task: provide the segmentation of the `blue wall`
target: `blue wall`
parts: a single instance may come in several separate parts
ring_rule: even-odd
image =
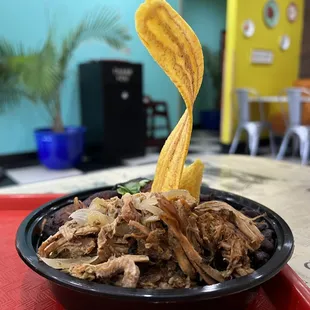
[[[141,43],[135,31],[134,22],[134,14],[139,5],[143,0],[44,0],[2,0],[0,4],[0,37],[4,37],[14,43],[22,42],[26,47],[39,46],[43,43],[46,35],[48,21],[46,11],[57,26],[57,38],[61,43],[61,38],[66,34],[68,30],[79,22],[85,13],[99,6],[106,5],[116,8],[122,16],[122,23],[128,27],[133,39],[128,45],[131,51],[129,55],[114,51],[105,45],[94,42],[86,42],[78,49],[70,63],[66,81],[63,86],[62,97],[63,108],[62,112],[65,124],[80,125],[80,110],[77,83],[77,64],[92,59],[100,58],[111,59],[122,59],[144,64],[144,92],[157,100],[166,100],[169,104],[169,111],[171,116],[172,124],[175,125],[179,117],[179,96],[175,87],[149,55]],[[50,122],[48,114],[41,106],[34,106],[24,99],[19,106],[12,108],[0,115],[0,155],[35,151],[36,149],[33,136],[34,128],[49,126]],[[178,9],[178,0],[169,0],[173,7]]]
[[[184,18],[194,30],[202,44],[207,46],[214,51],[219,51],[221,35],[221,31],[225,29],[226,17],[226,0],[183,0],[183,16]],[[214,95],[212,91],[212,86],[207,78],[205,78],[199,95],[195,103],[194,118],[195,123],[199,123],[199,111],[202,109],[209,109],[215,106]]]

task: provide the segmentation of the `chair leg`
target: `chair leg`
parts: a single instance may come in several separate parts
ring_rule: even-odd
[[[249,143],[250,155],[252,156],[256,156],[258,151],[259,143],[260,134],[260,130],[254,130],[256,131],[249,132]]]
[[[307,130],[300,130],[296,132],[299,139],[300,144],[301,162],[302,165],[307,165],[309,160],[310,150],[310,132]]]
[[[278,160],[282,160],[286,152],[289,140],[292,134],[292,132],[291,130],[287,130],[283,138],[280,148],[279,152],[276,159]]]
[[[308,163],[310,152],[310,141],[308,138],[307,140],[303,142],[302,160],[302,165],[307,165]]]
[[[299,148],[300,152],[300,156],[302,156],[302,143],[299,143],[298,137],[294,136],[293,139],[293,150],[292,154],[294,157],[297,153]],[[300,149],[299,147],[300,145]]]
[[[299,148],[301,160],[302,165],[306,165],[308,164],[310,149],[310,133],[308,129],[304,128],[301,126],[300,128],[296,128],[295,132],[296,136],[296,140],[298,139],[299,144],[300,148]]]
[[[300,158],[302,158],[303,154],[303,149],[304,145],[303,141],[300,140],[299,143],[300,146],[299,149]]]
[[[273,157],[276,155],[276,147],[274,139],[273,131],[270,128],[269,130],[269,135],[270,147],[271,153]]]
[[[241,134],[243,128],[242,127],[238,127],[237,129],[234,137],[230,148],[229,150],[229,154],[234,154],[236,151],[237,147],[239,143],[239,141]]]
[[[302,158],[303,154],[303,146],[305,145],[301,144],[300,147],[300,151],[299,149],[300,153],[300,158]]]

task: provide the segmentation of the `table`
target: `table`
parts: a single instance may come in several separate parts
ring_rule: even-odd
[[[259,96],[257,97],[249,97],[249,101],[252,102],[270,103],[287,103],[288,101],[288,100],[287,96]],[[309,97],[305,96],[306,97],[302,97],[302,102],[305,103],[310,103],[310,95]]]
[[[211,187],[232,192],[249,198],[259,202],[274,210],[285,219],[293,231],[296,245],[294,254],[289,264],[309,286],[310,282],[310,230],[309,226],[310,220],[310,168],[286,162],[277,161],[265,158],[234,155],[218,155],[214,156],[200,155],[200,159],[205,163],[205,169],[203,181]],[[0,189],[0,194],[43,193],[66,193],[113,184],[141,176],[151,178],[155,170],[155,164],[134,167],[122,167],[94,172],[78,176],[20,186],[12,186]],[[195,159],[195,156],[188,156],[188,163]]]

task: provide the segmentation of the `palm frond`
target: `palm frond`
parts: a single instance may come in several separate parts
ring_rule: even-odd
[[[206,66],[207,71],[213,75],[214,74],[218,73],[220,70],[220,58],[218,54],[218,53],[213,52],[211,49],[206,46],[202,46],[202,47],[204,58],[205,68]]]
[[[17,88],[13,89],[8,89],[2,90],[0,87],[0,112],[1,112],[7,108],[11,107],[12,105],[16,105],[20,104],[21,100],[25,98],[26,98],[32,101],[32,97],[30,96],[25,92]]]
[[[222,77],[221,76],[221,66],[220,57],[218,53],[212,51],[209,47],[205,46],[202,46],[203,53],[204,57],[204,64],[206,73],[209,74],[212,79],[213,87],[218,91],[220,90],[221,86]]]
[[[48,39],[42,49],[32,54],[25,54],[22,52],[19,54],[11,49],[12,55],[1,58],[1,62],[0,83],[1,83],[0,90],[4,95],[5,101],[9,102],[16,101],[23,95],[32,99],[33,102],[45,102],[51,100],[52,96],[59,87],[62,80],[59,75],[59,71],[57,65],[57,55],[54,46],[50,40]]]
[[[53,99],[52,97],[60,86],[62,79],[59,72],[60,72],[58,65],[57,51],[55,46],[53,43],[53,38],[51,30],[41,50],[35,52],[24,57],[24,61],[20,63],[21,68],[19,78],[19,83],[35,98],[39,101],[45,103]]]
[[[52,99],[52,97],[58,88],[62,81],[62,79],[59,74],[57,67],[54,62],[49,62],[40,54],[38,54],[30,61],[24,66],[23,72],[20,77],[20,81],[23,86],[36,98],[44,103]]]
[[[21,99],[26,98],[31,101],[33,102],[37,99],[34,97],[25,90],[21,88],[19,84],[17,82],[17,78],[14,76],[10,76],[8,79],[7,75],[0,74],[0,112],[4,110],[5,108],[10,106],[13,104],[19,104],[21,100]],[[3,70],[1,70],[0,73],[3,73]]]
[[[71,31],[68,36],[64,39],[61,52],[60,63],[61,68],[65,69],[71,56],[74,51],[84,40],[91,39],[102,41],[106,43],[113,48],[117,49],[121,49],[125,47],[127,41],[131,39],[131,38],[126,28],[120,25],[120,16],[113,10],[105,7],[103,8],[89,13],[80,23],[75,30]]]
[[[23,49],[21,49],[21,45],[14,45],[12,44],[7,40],[3,38],[1,38],[0,41],[0,60],[4,59],[2,58],[10,57],[22,54],[23,53]]]

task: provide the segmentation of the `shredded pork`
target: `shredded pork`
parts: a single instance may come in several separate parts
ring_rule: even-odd
[[[64,259],[73,259],[93,256],[97,259],[90,264],[75,263],[65,270],[75,277],[87,280],[134,288],[187,288],[196,286],[203,283],[213,284],[252,273],[251,261],[250,257],[262,244],[264,237],[258,229],[254,220],[246,216],[226,203],[218,201],[210,201],[199,204],[184,191],[174,191],[168,194],[143,192],[134,195],[126,194],[121,197],[111,197],[107,199],[94,197],[91,201],[87,200],[87,207],[76,198],[75,203],[75,210],[57,232],[42,243],[38,250],[39,256],[43,258]]]

